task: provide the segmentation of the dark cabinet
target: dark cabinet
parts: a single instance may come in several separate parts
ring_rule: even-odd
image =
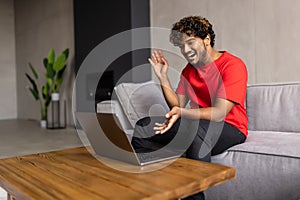
[[[146,27],[150,27],[149,4],[149,0],[120,0],[116,1],[92,0],[74,0],[74,22],[75,44],[75,68],[74,70],[76,74],[89,53],[98,45],[109,38],[121,33],[135,28]],[[151,80],[151,68],[146,67],[142,70],[138,70],[140,74],[133,76],[131,72],[133,68],[147,63],[147,59],[150,55],[150,31],[143,36],[144,42],[148,43],[145,48],[133,50],[133,49],[115,58],[114,61],[107,66],[99,66],[95,72],[87,74],[87,76],[84,87],[78,87],[80,95],[76,95],[81,99],[77,102],[91,101],[95,100],[96,103],[105,100],[110,99],[114,87],[120,80],[137,82]],[[121,45],[129,45],[129,49],[134,41],[126,41]],[[97,86],[96,92],[91,86],[96,84]],[[135,40],[134,36],[127,40]],[[116,48],[115,46],[111,47],[106,48]]]

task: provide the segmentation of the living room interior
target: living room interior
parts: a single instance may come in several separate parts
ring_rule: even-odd
[[[184,16],[195,15],[204,16],[213,23],[216,34],[216,49],[229,51],[243,59],[247,66],[249,77],[249,85],[300,82],[299,69],[300,58],[297,51],[300,45],[300,24],[298,24],[300,3],[298,0],[267,0],[263,1],[247,0],[243,1],[235,0],[226,1],[188,0],[130,0],[102,2],[98,1],[60,0],[45,1],[37,0],[0,0],[0,64],[1,68],[0,79],[1,98],[0,117],[1,136],[0,145],[0,158],[36,153],[82,146],[83,142],[74,127],[75,122],[73,117],[74,95],[74,84],[76,75],[82,63],[88,54],[98,45],[110,37],[127,30],[143,27],[156,27],[169,29],[173,23]],[[67,129],[51,130],[41,128],[39,124],[40,116],[40,108],[28,89],[30,84],[26,78],[25,73],[30,73],[29,62],[36,66],[38,74],[44,74],[43,61],[50,49],[54,49],[58,54],[66,48],[70,48],[70,52],[64,77],[64,81],[60,90],[61,98],[66,100],[67,120]],[[140,82],[148,81],[153,78],[150,67],[147,63],[147,59],[153,47],[160,45],[171,49],[168,39],[150,31],[143,39],[149,44],[149,48],[130,52],[119,57],[108,67],[99,66],[99,70],[89,75],[90,84],[97,84],[100,76],[104,85],[99,87],[98,93],[94,94],[89,91],[84,95],[99,102],[110,98],[112,90],[122,76],[125,81]],[[177,50],[166,52],[171,67],[178,73],[186,63]],[[123,75],[135,67],[143,65],[143,71],[131,74],[127,77]],[[179,77],[174,76],[172,83],[176,84]],[[1,199],[6,199],[6,194],[3,190]]]

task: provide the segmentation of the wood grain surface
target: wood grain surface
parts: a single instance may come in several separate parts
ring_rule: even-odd
[[[171,163],[168,166],[151,172],[141,173],[130,173],[114,169],[102,163],[97,159],[84,147],[64,150],[10,158],[0,160],[0,186],[4,188],[10,195],[16,199],[41,199],[45,200],[64,199],[68,200],[73,199],[85,200],[112,199],[127,199],[131,200],[140,199],[175,199],[182,198],[222,183],[235,177],[235,169],[230,167],[197,161],[184,158],[179,158],[173,162],[165,161]],[[140,167],[135,165],[131,167],[140,168],[140,172],[149,168],[163,163],[158,163]],[[114,162],[125,167],[129,167],[132,165],[111,160]]]

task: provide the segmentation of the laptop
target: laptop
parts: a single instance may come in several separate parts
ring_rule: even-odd
[[[154,163],[174,158],[181,157],[182,152],[169,149],[164,147],[156,151],[145,153],[137,153],[134,149],[129,139],[126,134],[122,129],[118,117],[114,114],[86,112],[76,112],[75,115],[87,137],[96,155],[102,156],[129,163],[142,166],[143,165]]]

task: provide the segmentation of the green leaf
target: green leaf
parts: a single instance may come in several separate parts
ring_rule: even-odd
[[[49,95],[49,86],[50,85],[46,84],[42,87],[42,90],[43,98],[46,99],[46,96]]]
[[[59,85],[55,84],[53,89],[53,93],[58,93],[58,86]]]
[[[66,49],[61,53],[65,55],[66,61],[69,55],[69,49],[68,48]]]
[[[63,81],[63,74],[66,68],[66,65],[65,65],[62,70],[61,70],[57,73],[56,78],[55,84],[56,92],[58,92],[59,88]]]
[[[63,54],[61,54],[55,61],[53,65],[53,69],[57,72],[61,70],[62,70],[65,65],[66,61],[66,56]]]
[[[45,103],[46,107],[48,107],[51,101],[51,96],[47,96]]]
[[[29,63],[29,67],[30,67],[32,72],[34,75],[35,79],[38,79],[38,75],[36,71],[32,65],[33,64]]]
[[[55,75],[56,73],[53,68],[53,64],[49,63],[48,62],[46,74],[46,78],[51,78],[52,79]]]
[[[47,70],[48,62],[48,58],[44,58],[43,61],[44,66]]]
[[[46,85],[42,87],[42,92],[43,90],[42,95],[43,99],[45,100],[48,98],[46,97],[50,95],[49,92],[49,87],[47,83]]]
[[[39,94],[39,93],[36,82],[26,73],[25,72],[26,76],[32,85],[33,88],[31,88],[35,91],[36,91],[37,94]]]
[[[66,68],[66,65],[57,73],[56,80],[59,79],[61,79],[63,76],[63,74]]]
[[[29,88],[29,89],[31,92],[35,99],[35,100],[39,100],[39,96],[37,91],[32,88]]]
[[[58,88],[62,83],[63,81],[63,77],[57,77],[56,80],[56,84]]]
[[[47,82],[50,88],[51,86],[52,88],[53,82],[54,81],[50,78],[47,78]]]
[[[53,49],[52,48],[49,52],[48,57],[48,63],[53,64],[55,60],[55,53]]]
[[[50,88],[49,84],[47,83],[43,86],[42,91],[43,89],[43,94],[42,94],[44,101],[45,99],[44,103],[46,108],[48,107],[51,101]]]

